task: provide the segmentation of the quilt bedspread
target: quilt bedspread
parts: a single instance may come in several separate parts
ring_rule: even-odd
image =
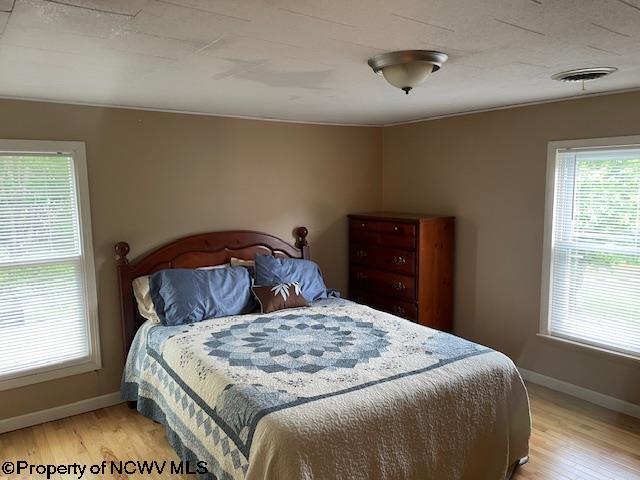
[[[170,327],[146,323],[139,330],[128,357],[121,388],[125,399],[136,401],[139,412],[164,424],[168,439],[183,461],[205,461],[209,472],[205,477],[224,479],[354,479],[363,478],[503,479],[514,461],[527,455],[530,427],[528,401],[521,378],[509,358],[490,349],[345,300],[331,299],[314,303],[311,307],[269,313],[219,318],[193,324]]]

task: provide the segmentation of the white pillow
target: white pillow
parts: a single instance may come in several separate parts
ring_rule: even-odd
[[[234,257],[233,256],[230,260],[230,266],[234,266],[255,267],[255,260],[247,260],[241,259]]]
[[[133,280],[132,284],[134,295],[136,299],[139,312],[141,316],[155,323],[162,323],[157,315],[151,296],[149,282],[149,275],[145,276],[139,277]]]
[[[161,323],[161,322],[156,312],[150,292],[149,279],[149,275],[134,278],[132,285],[138,308],[140,315],[154,323]],[[214,269],[225,268],[229,266],[229,264],[218,265],[198,268],[207,270]]]
[[[201,270],[209,270],[225,268],[226,268],[232,265],[229,263],[225,263],[227,264],[223,264],[212,266],[199,267],[196,269]]]

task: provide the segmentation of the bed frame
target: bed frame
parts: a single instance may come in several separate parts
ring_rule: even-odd
[[[256,253],[269,254],[281,257],[308,259],[310,254],[307,239],[308,230],[304,227],[296,227],[293,232],[296,244],[293,245],[275,236],[255,231],[226,231],[206,233],[184,237],[162,246],[131,262],[126,258],[131,248],[127,242],[118,242],[115,247],[120,296],[120,303],[124,351],[125,359],[138,329],[145,320],[139,315],[131,282],[137,277],[150,274],[160,270],[174,268],[194,268],[224,264],[229,262],[232,257],[248,260],[252,260]]]

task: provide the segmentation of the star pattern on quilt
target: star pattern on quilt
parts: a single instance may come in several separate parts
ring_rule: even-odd
[[[297,372],[314,373],[324,369],[353,368],[360,363],[367,363],[371,358],[380,357],[389,345],[387,332],[366,321],[357,320],[347,316],[307,315],[292,314],[284,316],[261,317],[249,322],[235,325],[212,334],[204,344],[209,355],[226,360],[230,366],[261,370],[268,373],[283,372]]]

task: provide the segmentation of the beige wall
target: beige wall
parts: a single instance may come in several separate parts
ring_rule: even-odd
[[[345,290],[347,281],[347,236],[345,215],[350,212],[377,209],[381,207],[381,129],[294,124],[129,110],[14,101],[0,101],[0,138],[23,139],[77,140],[86,142],[98,293],[103,367],[100,371],[0,392],[0,419],[118,391],[122,369],[122,345],[113,248],[115,241],[126,240],[131,244],[133,257],[177,237],[199,232],[233,229],[253,229],[269,232],[290,240],[293,226],[308,226],[312,258],[320,263],[329,286]]]
[[[456,278],[456,333],[506,352],[522,367],[619,398],[640,404],[640,364],[537,337],[543,224],[546,144],[552,140],[640,134],[640,93],[606,96],[456,117],[382,129],[306,125],[18,101],[0,101],[0,138],[71,140],[86,141],[87,149],[103,361],[102,371],[0,392],[0,419],[117,391],[123,364],[113,251],[114,242],[125,239],[132,245],[132,257],[176,237],[197,232],[243,228],[266,231],[290,239],[293,226],[309,226],[312,257],[322,265],[328,285],[347,291],[346,213],[380,208],[453,214],[457,219]]]
[[[383,208],[391,210],[421,211],[455,215],[457,219],[455,333],[501,350],[524,368],[631,402],[640,404],[640,363],[611,356],[537,337],[539,314],[547,141],[640,134],[640,92],[588,98],[442,119],[383,129]]]

